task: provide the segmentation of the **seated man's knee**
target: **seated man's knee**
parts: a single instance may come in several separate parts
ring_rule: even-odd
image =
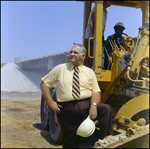
[[[105,104],[107,108],[107,111],[112,112],[112,108],[109,104]]]
[[[108,104],[104,103],[100,103],[98,108],[100,112],[101,110],[109,113],[113,112],[112,111],[112,107]]]

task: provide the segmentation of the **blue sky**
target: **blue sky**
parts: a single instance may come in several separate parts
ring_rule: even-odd
[[[1,63],[10,62],[14,62],[14,57],[21,57],[21,60],[36,58],[58,53],[62,52],[69,51],[74,43],[82,43],[83,31],[83,22],[84,2],[68,1],[1,1]],[[104,32],[105,39],[110,35],[114,33],[113,26],[118,22],[123,22],[126,28],[123,32],[132,37],[136,37],[138,34],[138,29],[142,24],[142,12],[140,8],[137,9],[133,8],[114,6],[112,6],[107,9],[108,13],[108,19],[106,24],[105,33]]]

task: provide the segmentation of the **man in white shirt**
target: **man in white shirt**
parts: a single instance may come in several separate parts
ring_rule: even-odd
[[[110,134],[112,134],[112,110],[110,106],[106,104],[100,103],[101,97],[100,93],[101,91],[98,84],[95,74],[93,70],[83,65],[84,60],[86,55],[86,50],[83,46],[79,44],[75,44],[72,48],[70,52],[69,58],[70,62],[58,65],[51,70],[47,75],[42,78],[41,88],[43,96],[50,108],[54,110],[57,114],[58,120],[61,126],[63,141],[63,148],[67,148],[78,147],[79,137],[76,133],[78,127],[86,118],[89,115],[92,120],[98,120],[100,125],[100,137],[101,139]],[[75,94],[80,96],[76,98],[72,95],[73,85],[72,87],[73,82],[73,78],[75,70],[74,71],[75,66],[78,67],[79,79],[79,89],[80,87],[79,95],[76,89]],[[57,103],[53,100],[50,94],[49,89],[57,81],[57,87],[56,91]],[[78,78],[76,75],[76,81]]]

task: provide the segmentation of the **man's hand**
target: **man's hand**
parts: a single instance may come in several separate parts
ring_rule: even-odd
[[[91,104],[90,108],[89,113],[91,119],[95,119],[97,116],[97,106],[98,105],[100,101],[101,99],[100,92],[95,92],[97,93],[93,93],[91,100]],[[94,103],[98,104],[96,105],[94,105],[92,104]]]
[[[60,113],[60,108],[58,107],[62,107],[61,108],[63,107],[56,102],[55,101],[51,101],[49,105],[51,109],[58,113]]]
[[[60,111],[59,107],[63,107],[60,105],[52,99],[51,95],[49,91],[49,89],[43,81],[42,81],[40,86],[41,88],[41,89],[43,96],[47,103],[49,105],[51,109],[58,113],[60,113]]]
[[[91,119],[95,119],[97,116],[97,106],[93,105],[91,105],[89,112],[90,117]]]

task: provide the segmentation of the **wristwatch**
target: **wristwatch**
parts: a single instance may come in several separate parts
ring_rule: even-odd
[[[91,103],[95,106],[98,104],[95,103]]]

